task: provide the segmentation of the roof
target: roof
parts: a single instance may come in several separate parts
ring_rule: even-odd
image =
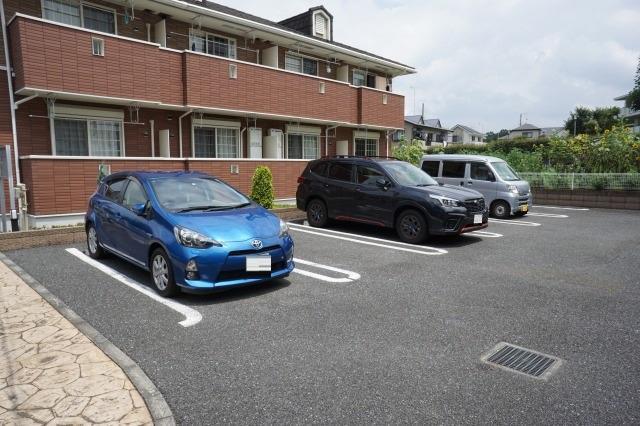
[[[621,101],[626,100],[630,93],[626,93],[628,94],[621,95],[614,98],[614,100],[619,101]]]
[[[402,67],[414,69],[413,67],[369,52],[338,42],[317,38],[282,24],[247,13],[238,10],[230,7],[208,1],[198,0],[173,0],[179,3],[182,2],[191,4],[211,10],[254,22],[260,24],[265,25],[277,29],[295,33],[324,43],[351,50],[358,53],[363,54],[385,61],[389,62]],[[326,11],[322,5],[309,10],[316,10],[320,8]]]
[[[515,128],[510,131],[532,130],[541,130],[541,128],[529,123],[525,123],[516,128]]]
[[[458,127],[470,133],[476,134],[479,135],[484,136],[484,134],[469,127],[464,125],[458,124],[456,124],[456,125],[452,127],[452,130]]]
[[[423,160],[427,160],[431,159],[438,160],[458,160],[467,161],[474,160],[479,161],[500,162],[504,162],[506,161],[498,157],[479,155],[472,155],[450,154],[427,154],[422,157]]]
[[[449,129],[442,127],[440,120],[437,118],[428,119],[424,119],[421,115],[414,115],[410,116],[405,116],[405,121],[410,123],[416,126],[433,128],[437,129],[446,130],[448,131]]]
[[[545,135],[553,135],[561,133],[566,130],[565,129],[564,127],[547,127],[545,128],[541,128],[541,133]]]
[[[111,178],[115,178],[123,176],[136,176],[147,179],[158,178],[170,177],[189,176],[210,176],[205,173],[200,172],[196,171],[186,171],[182,170],[170,171],[158,171],[136,170],[130,170],[126,171],[121,171],[115,172],[105,177]]]

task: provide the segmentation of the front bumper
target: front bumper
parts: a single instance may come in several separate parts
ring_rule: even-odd
[[[469,212],[465,207],[458,207],[454,208],[450,208],[440,217],[430,221],[430,235],[457,235],[485,228],[488,226],[489,212],[487,209],[476,212]],[[475,215],[482,215],[482,223],[475,223]]]
[[[283,238],[263,239],[263,248],[259,250],[253,248],[250,240],[240,242],[226,243],[221,247],[212,247],[208,249],[192,249],[182,247],[172,258],[174,276],[177,284],[189,291],[196,292],[205,292],[214,290],[259,283],[279,278],[287,277],[293,270],[295,266],[293,260],[294,242],[288,234]],[[271,273],[246,272],[246,256],[257,254],[271,257]],[[189,260],[195,260],[198,271],[198,279],[188,279],[185,267]]]
[[[510,206],[511,210],[511,214],[515,214],[522,211],[527,211],[531,209],[532,205],[533,198],[531,192],[527,194],[514,194],[508,199]],[[524,206],[526,206],[526,210],[522,210]]]

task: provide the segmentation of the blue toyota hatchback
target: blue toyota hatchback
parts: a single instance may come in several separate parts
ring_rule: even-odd
[[[85,221],[88,251],[91,257],[99,258],[110,252],[149,271],[157,292],[166,297],[174,296],[181,288],[193,292],[204,292],[287,277],[294,268],[293,255],[294,244],[283,221],[222,181],[202,173],[182,172],[118,172],[105,178],[90,199]]]

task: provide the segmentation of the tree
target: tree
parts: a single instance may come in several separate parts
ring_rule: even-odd
[[[629,107],[634,110],[640,110],[640,56],[639,58],[638,65],[635,78],[635,83],[634,87],[628,96],[627,100],[629,103]]]
[[[485,134],[485,141],[488,142],[495,140],[497,140],[498,136],[498,134],[492,131],[490,131]]]
[[[274,191],[272,174],[269,168],[265,166],[258,166],[256,169],[252,178],[252,182],[250,198],[267,209],[273,208],[275,196]]]
[[[498,138],[509,135],[510,131],[507,129],[501,129],[498,133]]]
[[[402,140],[398,145],[393,151],[393,156],[399,159],[413,164],[418,165],[424,153],[423,150],[423,144],[419,140],[415,139],[409,142]]]
[[[585,107],[576,107],[575,111],[571,113],[570,117],[565,122],[565,129],[572,135],[584,134],[595,135],[610,129],[619,122],[619,118],[620,108],[615,107],[600,107],[593,109]]]

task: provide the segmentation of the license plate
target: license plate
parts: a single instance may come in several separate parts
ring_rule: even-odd
[[[252,256],[246,256],[246,271],[251,272],[271,272],[271,256],[257,255]]]
[[[527,212],[528,210],[528,204],[525,204],[520,206],[520,210],[523,212]]]
[[[483,219],[483,215],[481,214],[475,214],[474,217],[474,224],[482,224]]]

